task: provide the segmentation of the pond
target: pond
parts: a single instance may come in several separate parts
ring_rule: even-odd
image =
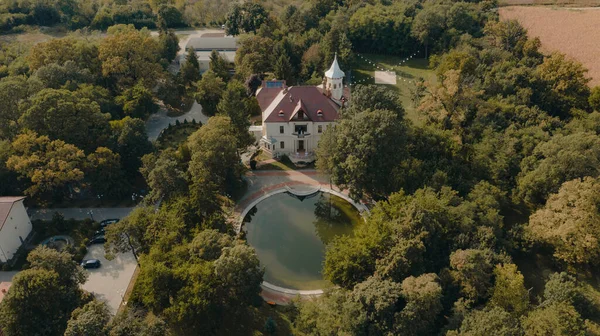
[[[323,279],[321,272],[324,259],[326,245],[336,236],[347,234],[352,234],[353,228],[361,219],[360,213],[352,204],[340,197],[324,192],[319,192],[306,197],[299,197],[286,192],[273,195],[263,200],[250,210],[244,219],[244,229],[248,243],[255,248],[260,262],[265,268],[264,280],[274,285],[295,290],[308,290],[321,289],[329,286],[328,282]]]

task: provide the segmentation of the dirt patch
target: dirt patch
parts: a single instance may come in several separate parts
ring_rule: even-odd
[[[592,77],[591,86],[600,85],[600,62],[597,61],[600,54],[600,8],[586,8],[574,9],[543,7],[526,7],[513,6],[500,8],[500,16],[502,20],[516,19],[527,29],[530,37],[539,37],[542,43],[542,51],[548,52],[558,51],[581,62],[589,71],[587,76]]]

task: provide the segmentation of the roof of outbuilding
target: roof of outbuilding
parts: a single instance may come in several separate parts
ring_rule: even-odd
[[[196,50],[210,51],[214,50],[223,51],[234,51],[238,49],[237,42],[237,38],[233,37],[194,37],[189,40],[186,45],[186,49],[191,47]]]
[[[0,231],[4,225],[6,221],[14,204],[15,203],[24,199],[26,197],[22,196],[10,196],[6,197],[0,197]]]
[[[263,110],[266,115],[265,122],[287,122],[301,109],[312,122],[331,122],[338,119],[338,112],[339,106],[326,96],[323,93],[318,87],[310,86],[298,86],[296,87],[290,87],[286,89],[278,89],[279,91],[267,108]],[[320,116],[318,111],[321,112]]]

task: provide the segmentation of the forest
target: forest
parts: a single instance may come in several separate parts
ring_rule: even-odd
[[[600,335],[600,94],[600,87],[591,88],[583,65],[559,53],[543,54],[539,39],[528,38],[526,30],[515,21],[499,21],[495,1],[411,0],[316,0],[267,6],[260,3],[137,1],[93,2],[3,2],[0,21],[7,31],[18,25],[68,25],[69,36],[25,47],[10,43],[0,44],[0,195],[26,194],[35,206],[67,199],[86,193],[123,197],[140,184],[149,190],[143,204],[107,231],[107,255],[133,250],[141,268],[126,308],[113,318],[105,305],[79,287],[87,277],[70,254],[40,247],[32,251],[0,306],[0,328],[7,335]],[[333,286],[317,299],[294,301],[291,306],[269,307],[260,296],[264,272],[253,248],[233,232],[231,211],[246,187],[240,156],[254,140],[247,131],[251,116],[261,113],[254,95],[263,78],[278,78],[294,85],[317,85],[336,52],[343,69],[352,69],[358,52],[405,56],[418,51],[428,58],[437,79],[413,94],[420,121],[409,119],[398,92],[379,85],[352,85],[351,104],[341,110],[338,124],[325,130],[317,152],[317,168],[354,199],[368,202],[372,212],[351,236],[340,236],[328,244],[322,274]],[[217,52],[212,55],[209,70],[200,76],[194,52],[189,50],[178,74],[167,70],[179,50],[173,27],[213,25],[224,23],[229,34],[240,35],[233,76]],[[182,97],[192,97],[211,118],[183,142],[158,147],[148,140],[144,121],[160,108],[178,103]],[[157,37],[147,29],[158,27]]]

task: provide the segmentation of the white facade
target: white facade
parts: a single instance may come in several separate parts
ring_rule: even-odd
[[[291,121],[286,123],[263,123],[263,139],[267,139],[262,146],[273,153],[288,154],[296,154],[314,152],[317,147],[322,134],[327,128],[334,124],[334,122]],[[306,127],[306,131],[299,137],[296,126],[303,128]]]
[[[2,226],[0,229],[0,262],[6,262],[11,259],[30,234],[32,230],[32,224],[23,204],[24,197],[11,203],[10,209]],[[9,207],[6,201],[3,206]],[[4,199],[0,198],[0,202]]]

